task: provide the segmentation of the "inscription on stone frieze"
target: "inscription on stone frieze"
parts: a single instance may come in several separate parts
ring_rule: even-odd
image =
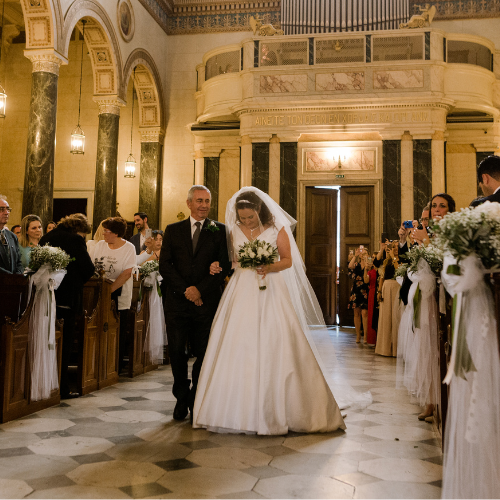
[[[343,125],[373,123],[405,123],[426,122],[430,120],[430,113],[427,111],[406,111],[380,112],[332,113],[306,114],[288,114],[278,115],[256,116],[254,123],[257,126],[267,127],[274,126],[320,125]]]

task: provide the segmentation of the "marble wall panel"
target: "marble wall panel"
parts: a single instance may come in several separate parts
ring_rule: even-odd
[[[252,185],[267,193],[269,192],[269,142],[265,143],[252,143]]]
[[[375,170],[375,150],[349,150],[344,157],[337,155],[334,151],[332,156],[332,152],[328,151],[306,151],[306,171],[311,172],[323,172],[341,170]]]
[[[401,140],[383,140],[383,231],[386,232],[389,238],[393,239],[397,238],[397,233],[401,223]]]
[[[413,189],[414,211],[414,218],[417,219],[420,217],[422,210],[430,200],[432,196],[432,170],[431,147],[431,139],[425,139],[423,140],[413,140]]]
[[[307,92],[307,75],[303,74],[304,75],[261,75],[260,80],[260,93],[286,93]]]
[[[290,215],[295,218],[297,218],[297,155],[297,143],[293,142],[282,142],[280,145],[280,206]]]
[[[374,71],[373,82],[374,89],[392,89],[415,88],[423,88],[424,84],[424,75],[423,70],[396,70],[392,71]]]
[[[357,90],[365,90],[365,76],[364,72],[337,72],[339,73],[317,74],[316,77],[316,91],[334,91]]]
[[[219,189],[219,157],[205,157],[204,162],[205,160],[205,176],[205,186],[210,190],[211,194],[211,204],[209,213],[208,217],[214,220],[218,220],[218,211]]]
[[[159,218],[160,216],[161,172],[162,146],[159,142],[141,142],[141,149],[140,179],[139,188],[139,211],[144,212],[148,214],[148,224],[153,229],[161,229],[159,226],[160,222]]]

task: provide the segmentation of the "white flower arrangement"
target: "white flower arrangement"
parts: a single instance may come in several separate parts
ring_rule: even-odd
[[[414,245],[406,254],[406,255],[410,261],[406,272],[416,272],[418,268],[418,263],[421,258],[425,259],[434,273],[438,276],[441,272],[443,265],[443,253],[440,248],[433,244],[426,245],[428,246],[420,245]]]
[[[256,268],[265,265],[271,264],[277,260],[279,254],[277,248],[266,242],[257,239],[246,243],[240,247],[238,254],[238,262],[241,268]],[[264,283],[259,286],[259,290],[265,290],[267,287]]]
[[[46,263],[52,272],[64,270],[73,259],[64,251],[60,248],[46,245],[44,246],[34,246],[30,254],[29,270],[32,272],[36,272]]]
[[[159,271],[159,265],[158,261],[154,260],[144,262],[139,269],[140,274],[142,279],[144,279],[148,277],[153,273]]]
[[[476,254],[480,259],[484,267],[492,271],[498,270],[500,266],[500,204],[487,201],[477,207],[463,209],[459,212],[449,213],[433,227],[435,238],[433,243],[443,254],[449,252],[458,262],[472,254]],[[460,273],[459,266],[449,266],[454,268],[446,271],[449,273]]]
[[[205,229],[213,233],[216,232],[220,230],[219,228],[214,221],[210,221],[210,222]]]

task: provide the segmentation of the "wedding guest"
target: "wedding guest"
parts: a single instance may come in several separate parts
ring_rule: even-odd
[[[366,343],[366,339],[368,328],[368,286],[364,281],[363,276],[366,263],[364,257],[368,254],[362,244],[356,250],[348,265],[349,270],[348,275],[353,281],[348,308],[352,308],[354,312],[354,321],[356,333],[356,343],[360,343],[361,331],[361,323],[363,323],[364,343]]]
[[[24,269],[21,260],[21,255],[17,238],[14,234],[5,227],[8,221],[10,215],[11,209],[5,196],[0,195],[0,272],[10,274],[22,274]]]
[[[378,324],[379,313],[377,295],[379,277],[378,270],[374,267],[373,262],[376,258],[376,254],[374,254],[370,257],[367,256],[364,269],[364,282],[369,285],[368,302],[368,307],[367,330],[365,342],[370,346],[375,347]]]
[[[98,242],[104,240],[104,233],[103,222],[102,220],[95,232],[94,235],[93,239],[87,241],[86,244],[89,255],[92,255],[95,247]]]
[[[133,244],[136,250],[136,254],[138,255],[147,248],[145,246],[146,234],[146,230],[149,229],[148,221],[148,217],[146,213],[142,212],[138,212],[134,214],[134,222],[137,229],[138,233],[131,237],[129,241]]]
[[[477,170],[477,175],[479,186],[483,193],[484,197],[479,200],[475,200],[471,203],[471,207],[477,206],[487,201],[500,203],[500,156],[492,155],[481,161]]]
[[[10,229],[12,233],[13,233],[19,238],[21,231],[21,226],[19,225],[15,225]]]
[[[54,221],[50,221],[46,224],[44,233],[46,234],[54,229],[57,225]]]
[[[399,246],[398,242],[392,242],[388,243],[381,243],[381,248],[374,263],[377,267],[382,265],[379,293],[379,320],[377,332],[377,337],[375,353],[384,356],[397,357],[397,340],[399,324],[399,308],[396,306],[399,298],[399,290],[400,286],[395,279],[395,271],[399,265],[398,250]]]
[[[137,256],[137,265],[141,265],[145,262],[152,260],[155,261],[159,261],[163,239],[163,230],[152,230],[152,237],[146,239],[145,242],[146,249],[141,254]]]
[[[449,212],[454,212],[456,205],[454,199],[449,195],[445,193],[439,193],[433,196],[429,204],[430,206],[430,219],[433,223],[437,223]],[[422,244],[427,245],[430,241],[432,233],[425,228],[420,229],[415,227],[412,231],[412,237],[417,244]]]
[[[50,231],[41,238],[40,245],[48,244],[54,247],[58,247],[65,251],[72,259],[66,269],[66,274],[62,282],[55,292],[57,319],[64,319],[62,351],[60,392],[63,399],[80,397],[79,393],[71,390],[68,372],[72,350],[75,339],[77,317],[83,314],[83,286],[92,276],[94,272],[94,266],[86,248],[85,235],[91,232],[91,227],[85,215],[78,213],[62,218],[54,229]]]
[[[21,222],[21,232],[19,242],[21,254],[21,258],[24,268],[29,267],[30,256],[32,248],[38,245],[43,233],[42,228],[42,221],[37,215],[31,214],[24,217]]]
[[[111,297],[115,302],[117,309],[120,313],[119,363],[119,373],[124,367],[124,356],[128,354],[129,338],[127,318],[131,303],[133,288],[133,284],[131,276],[132,270],[136,265],[136,253],[133,244],[123,239],[127,229],[127,222],[122,217],[109,217],[102,222],[104,239],[96,244],[92,254],[93,263],[102,263],[106,277],[114,282],[111,288]]]

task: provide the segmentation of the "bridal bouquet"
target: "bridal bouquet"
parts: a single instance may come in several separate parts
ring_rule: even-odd
[[[406,257],[409,259],[408,272],[416,272],[418,268],[418,264],[421,258],[427,261],[432,271],[438,276],[440,275],[443,265],[443,254],[440,248],[432,244],[426,246],[422,245],[415,245],[406,253]]]
[[[49,398],[52,390],[58,389],[58,380],[55,332],[56,306],[54,290],[58,288],[64,278],[66,273],[65,269],[72,260],[68,254],[59,248],[46,245],[33,247],[30,256],[29,271],[32,275],[31,282],[36,288],[30,320],[30,340],[31,376],[31,397],[33,401]]]
[[[271,264],[277,260],[278,256],[278,252],[277,248],[266,242],[257,239],[246,243],[240,247],[238,254],[238,262],[241,268],[256,268],[265,265]],[[265,277],[263,276],[259,285],[259,290],[266,290],[267,286],[265,281]]]

